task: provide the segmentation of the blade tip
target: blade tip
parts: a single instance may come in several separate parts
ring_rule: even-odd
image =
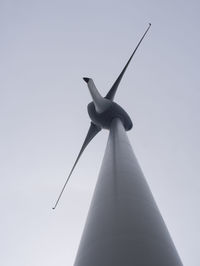
[[[83,77],[83,79],[87,84],[89,82],[89,78],[87,77]]]

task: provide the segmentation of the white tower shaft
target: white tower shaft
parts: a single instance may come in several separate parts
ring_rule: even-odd
[[[138,163],[128,139],[126,132],[120,119],[117,118],[113,120],[110,130],[110,133],[105,153],[98,180],[93,197],[85,227],[74,266],[181,266],[182,264],[162,218]]]

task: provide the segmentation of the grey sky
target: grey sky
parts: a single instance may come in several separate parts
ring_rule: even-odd
[[[199,210],[200,194],[200,158],[200,87],[200,55],[199,50],[200,6],[199,1],[146,1],[50,1],[44,0],[36,1],[0,0],[0,27],[1,31],[0,52],[0,66],[1,70],[0,87],[0,163],[0,193],[1,205],[0,248],[1,252],[0,264],[4,266],[67,266],[73,264],[106,144],[108,132],[104,131],[89,145],[76,169],[56,211],[51,209],[80,148],[90,123],[85,107],[91,99],[87,88],[81,77],[86,76],[92,77],[102,94],[106,93],[121,70],[150,21],[152,27],[125,75],[118,92],[116,99],[128,112],[133,119],[134,127],[128,134],[138,159],[181,258],[185,266],[199,266],[200,214]]]

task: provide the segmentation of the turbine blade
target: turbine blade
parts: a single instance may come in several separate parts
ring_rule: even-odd
[[[77,163],[83,152],[92,139],[96,136],[101,129],[101,128],[96,125],[95,125],[92,121],[90,126],[86,137],[80,151],[72,168],[67,178],[57,200],[53,208],[54,209],[55,209],[60,199],[67,184]]]
[[[104,97],[103,98],[100,94],[95,85],[93,80],[90,78],[84,77],[83,79],[87,84],[88,87],[93,100],[94,106],[95,104],[95,108],[98,113],[101,113],[105,111],[109,106],[108,99],[107,101]]]
[[[127,63],[120,74],[115,82],[105,97],[105,98],[110,100],[113,101],[114,97],[120,82],[130,62],[137,50],[141,43],[148,31],[151,26],[151,23],[149,23],[149,25],[139,42],[136,47],[132,54]]]

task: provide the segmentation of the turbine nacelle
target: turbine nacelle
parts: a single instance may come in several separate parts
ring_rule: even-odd
[[[105,98],[101,96],[101,95],[97,89],[92,79],[84,77],[83,79],[87,84],[91,95],[93,100],[93,102],[89,103],[87,109],[88,109],[88,113],[93,123],[101,128],[108,129],[110,128],[111,123],[114,118],[120,118],[123,123],[124,127],[126,130],[130,130],[132,127],[132,122],[130,117],[129,116],[123,108],[113,101]]]

